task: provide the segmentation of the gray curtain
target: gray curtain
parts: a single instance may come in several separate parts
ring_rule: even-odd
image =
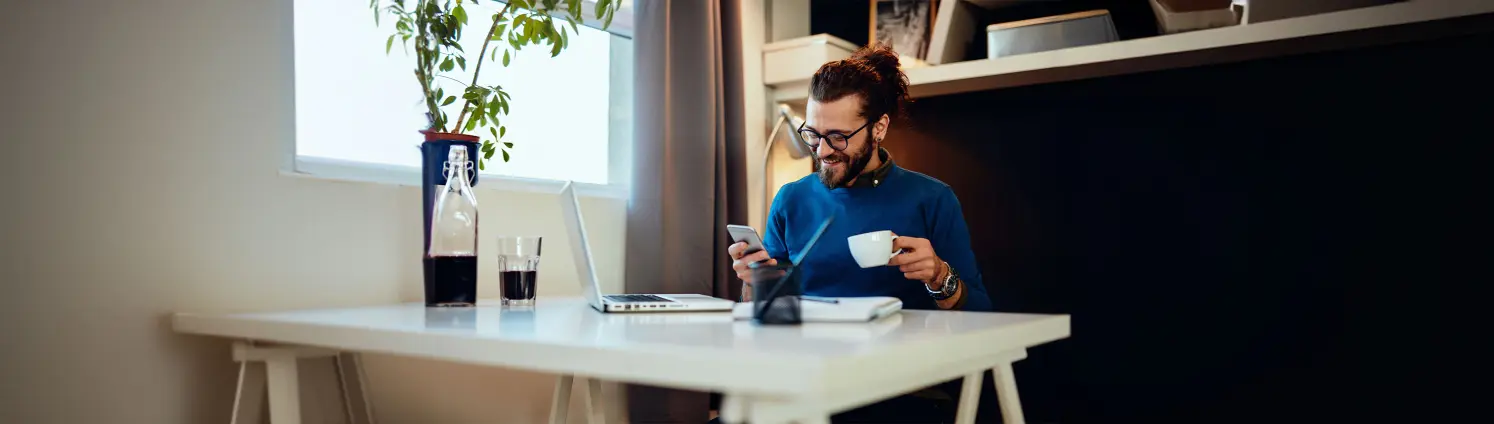
[[[740,293],[724,249],[729,243],[724,225],[747,223],[741,43],[740,0],[638,0],[634,13],[634,156],[632,186],[627,218],[626,290],[631,293],[701,293],[735,299]],[[673,422],[694,424],[705,422],[708,402],[705,394],[636,386],[628,387],[631,423]]]

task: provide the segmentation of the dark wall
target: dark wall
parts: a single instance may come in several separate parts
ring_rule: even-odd
[[[1030,422],[1127,422],[1139,420],[1230,422],[1287,413],[1296,420],[1390,413],[1402,403],[1374,401],[1426,389],[1415,385],[1380,391],[1421,365],[1409,361],[1374,361],[1425,347],[1392,314],[1411,312],[1411,299],[1468,281],[1487,281],[1488,248],[1474,234],[1487,234],[1491,124],[1494,119],[1494,64],[1482,57],[1494,49],[1494,36],[1482,35],[1458,39],[921,99],[912,106],[913,118],[894,128],[885,145],[901,165],[946,181],[959,195],[993,299],[1001,311],[1073,314],[1073,338],[1035,349],[1016,369]]]

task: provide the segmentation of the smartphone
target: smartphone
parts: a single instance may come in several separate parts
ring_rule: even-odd
[[[741,225],[727,225],[728,232],[734,243],[737,242],[746,242],[748,247],[743,253],[744,255],[753,253],[765,249],[762,239],[756,230],[752,227]]]

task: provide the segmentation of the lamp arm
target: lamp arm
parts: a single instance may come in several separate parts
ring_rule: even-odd
[[[769,133],[766,141],[761,160],[764,166],[765,171],[766,169],[767,161],[771,153],[771,149],[776,140],[776,135],[786,121],[785,117],[781,116],[776,120],[772,129]],[[766,173],[764,175],[766,178]]]
[[[760,160],[762,168],[761,177],[763,192],[761,196],[764,201],[764,213],[770,209],[771,205],[769,205],[767,200],[769,196],[768,177],[768,163],[772,148],[776,140],[776,135],[788,119],[780,114],[768,136],[764,147],[762,156]]]

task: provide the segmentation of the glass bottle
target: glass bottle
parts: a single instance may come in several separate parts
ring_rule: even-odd
[[[437,196],[433,208],[430,247],[424,260],[428,262],[427,267],[432,274],[426,278],[425,297],[427,306],[448,307],[474,306],[476,302],[477,270],[478,206],[467,175],[474,169],[474,163],[469,159],[467,147],[463,145],[452,145],[443,168],[447,183]]]

